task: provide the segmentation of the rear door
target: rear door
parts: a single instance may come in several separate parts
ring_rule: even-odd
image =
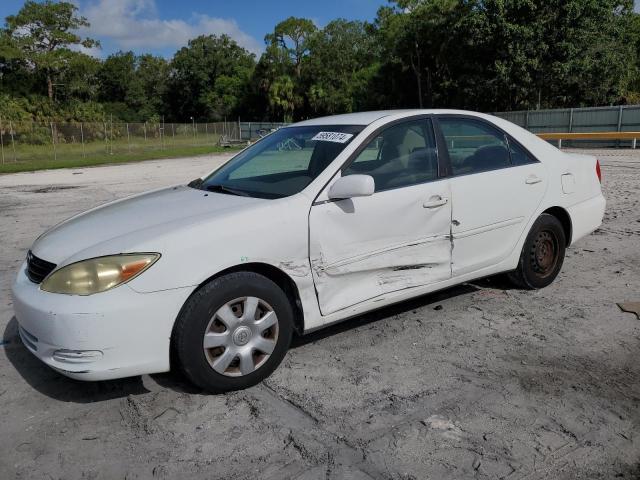
[[[543,198],[548,182],[547,173],[543,165],[514,140],[488,121],[474,117],[451,115],[437,117],[437,124],[445,142],[451,171],[453,252],[452,257],[452,272],[454,276],[471,272],[498,263],[506,258],[512,251]]]
[[[356,153],[353,160],[342,169],[341,175],[360,174],[372,175],[377,186],[372,196],[335,201],[316,201],[310,212],[310,255],[317,294],[322,315],[326,315],[387,293],[428,284],[450,278],[451,245],[450,241],[451,199],[449,180],[440,178],[434,132],[430,119],[423,118],[395,124],[381,131],[364,144]]]

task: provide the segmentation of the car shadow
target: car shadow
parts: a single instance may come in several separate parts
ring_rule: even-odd
[[[18,334],[17,320],[13,317],[6,327],[3,335],[4,351],[9,361],[32,388],[49,397],[60,401],[79,403],[91,403],[149,393],[140,376],[116,380],[92,382],[82,382],[65,377],[42,363],[23,345]],[[488,284],[484,280],[481,287],[471,284],[463,284],[441,291],[425,295],[360,315],[353,318],[302,336],[295,335],[290,348],[299,348],[311,343],[397,315],[428,306],[439,309],[439,304],[445,300],[475,292],[482,288],[502,288],[502,286]],[[170,372],[150,375],[150,378],[162,387],[181,393],[192,394],[206,394],[203,390],[193,386],[177,369]]]
[[[8,360],[22,377],[31,387],[44,395],[59,401],[77,403],[92,403],[141,394],[150,392],[144,387],[141,376],[116,380],[92,382],[85,382],[67,378],[44,364],[31,353],[23,344],[19,336],[17,319],[13,317],[6,326],[2,338],[3,350]]]
[[[486,289],[509,290],[518,290],[519,288],[514,283],[510,281],[506,274],[500,274],[489,277],[487,277],[475,280],[468,283],[478,289]]]
[[[480,289],[472,284],[462,284],[450,288],[418,297],[362,314],[345,321],[341,321],[333,325],[328,326],[316,331],[302,336],[296,335],[292,342],[291,348],[296,348],[351,330],[373,323],[386,318],[405,313],[422,307],[433,306],[434,309],[439,309],[439,304],[445,300],[472,293]]]

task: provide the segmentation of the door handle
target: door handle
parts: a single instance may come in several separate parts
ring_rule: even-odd
[[[530,175],[525,181],[526,184],[531,185],[536,184],[542,182],[542,179],[538,177],[535,175]]]
[[[433,208],[437,208],[446,205],[448,202],[448,198],[444,198],[439,195],[436,195],[431,197],[426,201],[424,202],[423,207],[426,208],[432,209]]]

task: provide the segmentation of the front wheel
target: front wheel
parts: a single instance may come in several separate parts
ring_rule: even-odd
[[[293,332],[293,314],[291,305],[285,293],[273,282],[264,276],[249,271],[229,274],[213,280],[192,295],[186,303],[177,320],[173,336],[173,346],[183,372],[193,383],[206,390],[215,393],[246,388],[258,383],[270,375],[282,361],[290,344]]]
[[[554,281],[561,269],[564,259],[566,247],[566,237],[561,223],[555,216],[548,214],[542,214],[534,223],[524,244],[517,269],[508,275],[510,280],[519,287],[530,289],[538,289],[546,287]]]

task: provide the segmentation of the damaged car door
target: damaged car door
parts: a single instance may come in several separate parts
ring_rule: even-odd
[[[375,189],[372,195],[345,199],[316,201],[310,210],[310,255],[317,295],[322,314],[327,315],[356,304],[391,292],[424,285],[448,279],[451,275],[451,196],[449,180],[440,177],[436,144],[431,119],[424,117],[419,119],[397,123],[385,128],[363,143],[341,170],[340,175],[368,175],[374,179]],[[331,181],[325,191],[331,187]]]

